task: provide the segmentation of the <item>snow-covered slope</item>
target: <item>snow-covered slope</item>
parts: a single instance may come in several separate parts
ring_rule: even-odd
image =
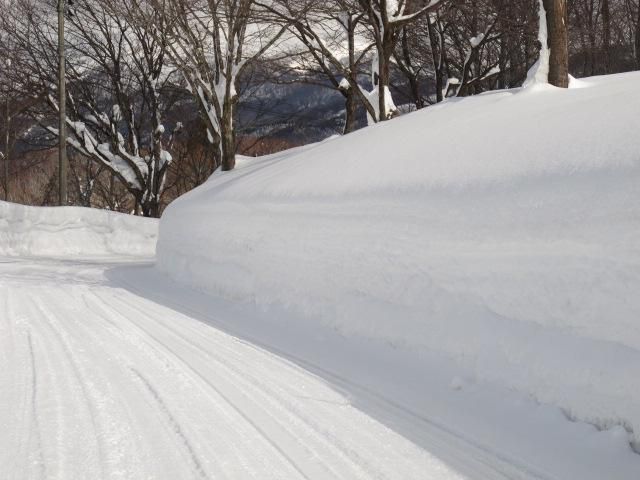
[[[157,239],[158,221],[101,210],[76,207],[55,208],[29,207],[4,202],[0,202],[0,255],[56,256],[72,256],[136,255],[153,256]]]
[[[409,350],[436,352],[460,365],[477,381],[497,383],[563,409],[568,417],[592,422],[600,427],[623,426],[637,442],[640,437],[640,213],[640,137],[636,132],[640,119],[640,73],[588,79],[568,91],[548,88],[496,92],[442,104],[338,139],[260,159],[244,159],[234,172],[215,174],[208,183],[170,205],[161,222],[157,266],[173,278],[210,293],[259,305],[263,310],[286,311],[302,322],[313,322],[334,328],[345,335],[381,341]]]

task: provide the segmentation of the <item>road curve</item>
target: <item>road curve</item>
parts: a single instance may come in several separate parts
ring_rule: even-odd
[[[160,304],[138,296],[106,280],[104,269],[114,266],[97,262],[68,262],[0,259],[0,423],[0,470],[6,479],[319,479],[448,479],[467,478],[424,449],[384,426],[352,405],[349,398],[310,372],[256,345],[250,344]],[[476,473],[478,478],[527,478],[495,467],[500,462],[461,446],[457,463]]]

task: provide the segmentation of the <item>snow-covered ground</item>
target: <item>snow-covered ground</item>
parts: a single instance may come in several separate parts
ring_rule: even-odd
[[[253,308],[195,292],[159,277],[152,263],[118,259],[57,259],[15,257],[0,259],[0,470],[6,479],[217,479],[434,479],[638,479],[640,457],[630,450],[626,433],[616,430],[600,432],[588,424],[568,421],[558,409],[542,405],[490,382],[479,383],[465,377],[465,371],[438,355],[423,352],[419,355],[389,346],[343,336],[320,325],[302,325],[284,317],[275,318]]]
[[[295,324],[327,326],[348,337],[390,344],[407,351],[437,353],[457,364],[472,382],[492,382],[546,405],[558,406],[567,417],[624,433],[633,442],[640,440],[640,145],[637,128],[640,117],[640,73],[580,80],[569,91],[535,85],[531,89],[495,92],[443,104],[340,138],[263,159],[245,159],[235,172],[215,174],[208,183],[171,204],[161,221],[157,266],[176,280],[227,299],[252,304],[274,316],[286,315]]]
[[[207,184],[176,202],[161,220],[157,264],[152,257],[158,222],[83,209],[38,209],[0,203],[0,478],[17,479],[214,479],[466,479],[633,480],[640,478],[640,456],[631,449],[640,431],[640,165],[640,138],[634,133],[640,108],[639,73],[585,80],[569,92],[546,88],[494,93],[447,103],[345,137],[258,160],[243,159],[236,171],[214,175]]]
[[[13,260],[0,264],[0,363],[0,422],[0,469],[3,478],[95,479],[100,478],[146,479],[230,478],[293,479],[423,478],[425,472],[443,478],[464,478],[437,457],[367,416],[340,393],[312,374],[279,357],[160,304],[124,290],[105,273],[116,264],[72,261]]]

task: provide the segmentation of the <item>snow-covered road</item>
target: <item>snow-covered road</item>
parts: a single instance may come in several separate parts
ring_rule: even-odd
[[[2,264],[2,328],[0,336],[2,359],[2,421],[7,422],[2,435],[2,463],[11,478],[95,479],[100,478],[320,478],[422,478],[425,466],[444,473],[448,470],[425,452],[353,409],[346,399],[306,372],[261,350],[158,305],[99,282],[99,264],[67,265],[59,276],[56,271],[19,262]]]
[[[544,459],[534,467],[456,433],[370,391],[328,372],[323,375],[237,336],[233,336],[170,304],[136,293],[144,278],[127,274],[128,269],[154,275],[152,268],[112,260],[94,261],[0,259],[0,476],[4,479],[168,479],[213,478],[336,479],[564,478],[542,446],[533,453]],[[566,447],[562,456],[573,469],[572,455],[584,454],[585,449]],[[545,414],[539,413],[535,423],[545,426]],[[594,452],[608,452],[592,440]],[[399,384],[418,388],[397,375]],[[535,443],[533,422],[526,428]],[[513,427],[514,438],[523,436]],[[563,426],[553,436],[569,430]],[[502,436],[500,442],[509,444],[509,438]]]
[[[211,478],[344,479],[377,478],[411,479],[462,477],[435,457],[351,406],[348,399],[312,374],[268,352],[109,283],[102,273],[114,264],[5,260],[0,264],[0,422],[0,465],[3,478],[95,479],[99,478],[162,479]],[[487,459],[471,458],[467,461],[479,471],[496,473],[492,464],[482,466]]]

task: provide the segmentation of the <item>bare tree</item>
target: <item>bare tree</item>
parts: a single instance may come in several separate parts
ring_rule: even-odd
[[[370,93],[361,86],[360,79],[364,63],[375,45],[366,39],[366,31],[363,23],[364,13],[358,11],[357,5],[345,0],[334,0],[320,4],[314,0],[277,0],[268,4],[261,3],[262,7],[270,12],[286,26],[298,42],[292,48],[293,54],[288,56],[288,62],[294,60],[293,67],[297,74],[304,76],[309,74],[322,76],[345,97],[345,123],[344,134],[354,130],[356,125],[356,111],[359,103],[365,108],[370,118],[376,118],[376,103],[370,101]],[[302,45],[302,50],[298,50],[298,45]]]
[[[358,4],[366,16],[367,22],[374,40],[376,48],[376,54],[372,64],[372,74],[375,92],[377,96],[376,120],[381,121],[387,120],[398,114],[390,94],[389,87],[390,83],[391,61],[398,39],[403,28],[428,14],[436,11],[449,0],[431,0],[425,4],[419,6],[407,0],[358,0]]]
[[[216,145],[223,171],[235,168],[235,150],[236,146],[234,120],[234,114],[238,98],[238,78],[252,61],[260,57],[276,44],[287,28],[278,26],[270,22],[268,16],[253,0],[231,0],[221,1],[199,0],[134,0],[138,19],[150,26],[154,25],[160,20],[167,28],[162,30],[162,37],[168,47],[167,52],[174,66],[179,69],[197,102],[208,129],[210,142]],[[159,31],[151,29],[158,35]]]
[[[163,147],[162,141],[165,129],[160,120],[168,105],[160,99],[161,92],[169,76],[165,64],[166,44],[138,25],[128,21],[125,8],[113,1],[84,1],[68,20],[67,43],[68,61],[66,75],[68,86],[66,124],[68,134],[66,141],[80,153],[109,169],[134,197],[138,209],[146,216],[158,216],[164,178],[171,156]],[[53,5],[51,1],[17,0],[15,4],[17,22],[11,33],[19,49],[19,60],[16,74],[30,79],[35,84],[23,86],[43,93],[52,111],[58,112],[55,72],[57,68],[55,38],[57,33],[51,14]],[[59,129],[52,126],[45,114],[37,118],[50,134],[59,137]],[[162,25],[159,19],[157,29]]]

